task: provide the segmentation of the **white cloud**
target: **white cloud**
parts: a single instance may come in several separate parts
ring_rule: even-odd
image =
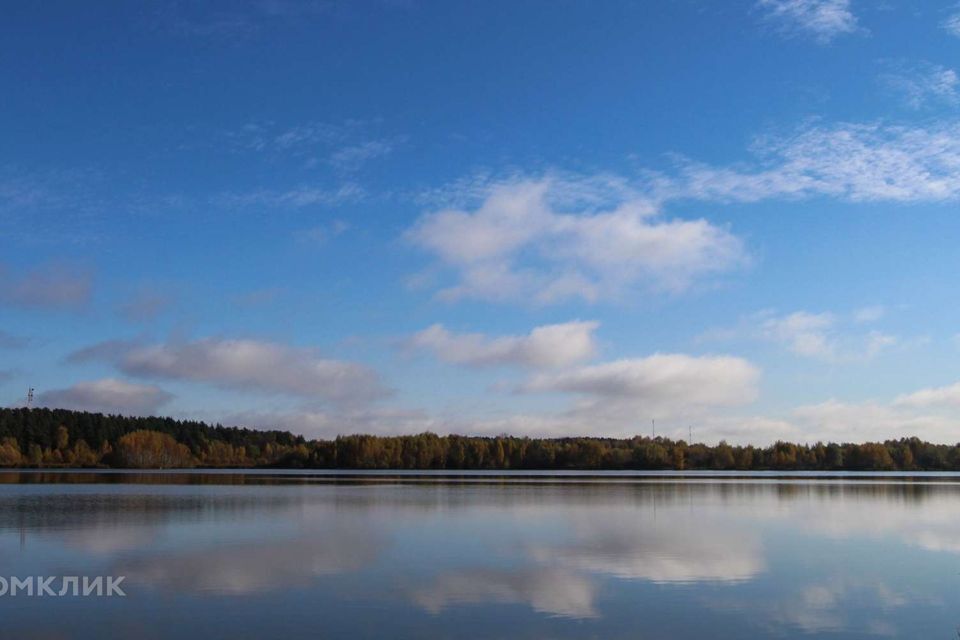
[[[956,105],[960,100],[960,80],[954,70],[940,65],[924,62],[913,64],[901,62],[892,65],[891,69],[880,76],[880,81],[889,89],[900,96],[906,105],[914,109],[918,109],[931,104],[938,104]]]
[[[400,139],[383,139],[381,140],[369,140],[354,144],[345,146],[332,153],[329,159],[330,164],[342,171],[355,171],[368,161],[384,157],[393,152]]]
[[[226,193],[214,198],[214,203],[220,206],[238,208],[263,207],[281,207],[295,209],[316,206],[336,206],[363,199],[366,194],[362,187],[352,182],[348,182],[336,187],[324,187],[306,184],[284,190],[269,190],[263,189],[241,193]]]
[[[853,314],[853,321],[859,324],[866,324],[875,322],[883,318],[886,314],[886,308],[881,305],[872,305],[855,310]]]
[[[474,366],[490,366],[513,365],[535,368],[546,368],[572,365],[592,358],[597,351],[593,333],[600,323],[575,321],[561,324],[547,325],[534,328],[528,335],[492,337],[477,333],[463,334],[453,334],[442,325],[436,324],[412,336],[407,342],[408,346],[433,352],[438,358],[446,362]]]
[[[311,121],[286,126],[270,121],[257,121],[249,122],[236,130],[228,131],[224,134],[234,150],[263,152],[269,154],[301,156],[314,154],[318,148],[329,148],[344,144],[361,136],[371,123],[358,120],[347,120],[339,123]]]
[[[543,563],[591,574],[608,575],[627,580],[646,580],[657,583],[682,583],[703,582],[732,583],[752,580],[767,569],[759,536],[746,525],[742,513],[739,520],[722,511],[697,514],[699,518],[707,517],[711,523],[709,536],[703,535],[687,506],[681,503],[671,503],[668,498],[662,505],[663,517],[656,521],[636,513],[597,505],[572,517],[575,540],[571,543],[540,545],[534,548],[533,556]]]
[[[753,202],[773,198],[802,198],[828,196],[855,202],[891,201],[896,202],[932,202],[954,200],[960,195],[960,122],[944,122],[927,128],[880,124],[841,123],[830,126],[808,126],[789,136],[760,138],[753,147],[762,162],[755,166],[716,167],[689,162],[681,166],[679,175],[663,181],[659,195],[660,199],[686,198],[709,201]]]
[[[884,314],[883,306],[861,308],[848,314],[838,314],[827,312],[798,311],[781,315],[768,310],[759,312],[743,319],[737,327],[710,330],[699,337],[703,341],[726,341],[742,338],[771,341],[785,346],[789,351],[800,356],[830,362],[850,362],[872,358],[891,347],[902,344],[897,337],[875,329],[867,331],[861,326],[879,320]]]
[[[941,25],[947,32],[956,37],[960,37],[960,13],[954,13],[946,18]]]
[[[311,585],[321,576],[355,572],[375,563],[384,546],[384,541],[380,533],[370,528],[359,527],[352,522],[341,523],[342,519],[331,513],[325,515],[328,522],[334,523],[320,528],[306,525],[304,535],[288,538],[280,537],[263,541],[261,535],[253,542],[242,540],[224,544],[216,542],[187,545],[165,554],[115,554],[118,562],[110,570],[130,577],[131,581],[176,594],[193,593],[231,595],[250,595]],[[297,517],[302,526],[304,518],[313,515],[310,505],[302,505]]]
[[[798,430],[798,439],[809,442],[818,441],[857,442],[872,441],[915,436],[934,442],[956,442],[957,417],[933,413],[919,413],[906,403],[898,400],[893,403],[872,401],[855,403],[829,400],[821,403],[799,407],[792,411],[792,420]]]
[[[38,396],[38,404],[42,406],[97,412],[139,415],[155,413],[158,408],[172,399],[172,395],[156,386],[136,384],[113,378],[108,378],[94,381],[80,382],[68,388],[45,391]]]
[[[346,222],[342,220],[332,220],[331,222],[314,226],[310,228],[297,232],[295,235],[299,241],[319,246],[340,235],[349,229],[350,225]]]
[[[895,336],[874,330],[866,334],[864,353],[865,357],[870,358],[889,348],[900,344],[900,340]]]
[[[850,8],[850,0],[759,0],[757,6],[763,10],[767,20],[777,25],[786,32],[809,36],[821,43],[827,43],[841,35],[852,33],[858,30],[858,22]]]
[[[707,356],[697,357],[681,354],[657,354],[645,358],[620,360],[556,373],[544,373],[533,376],[521,389],[528,392],[563,392],[581,395],[603,402],[623,402],[651,407],[669,407],[690,406],[694,407],[738,405],[750,402],[755,398],[760,372],[755,366],[743,359],[729,356]]]
[[[668,381],[646,383],[633,381],[618,371],[605,375],[590,373],[538,379],[540,390],[580,396],[581,401],[558,411],[531,412],[498,410],[492,415],[479,415],[453,409],[445,414],[398,408],[363,408],[329,412],[305,409],[288,413],[250,412],[217,417],[218,422],[264,428],[282,428],[312,438],[331,438],[344,433],[367,433],[385,435],[411,434],[429,431],[440,434],[495,435],[506,433],[519,436],[546,437],[592,436],[603,437],[629,437],[650,431],[650,418],[656,418],[656,434],[686,440],[690,426],[694,441],[714,443],[720,440],[763,447],[779,440],[795,442],[863,442],[915,436],[933,442],[956,443],[959,424],[960,389],[957,385],[905,395],[888,402],[879,401],[847,402],[833,399],[788,409],[783,415],[755,415],[739,413],[735,406],[750,402],[756,394],[758,372],[750,365],[739,360],[730,367],[707,366],[704,373],[689,365],[682,374],[663,375]]]
[[[150,345],[116,341],[102,343],[70,355],[70,361],[107,360],[130,376],[204,382],[226,388],[286,394],[343,404],[374,400],[386,394],[377,372],[360,364],[323,358],[313,349],[292,347],[276,343],[244,339],[205,338],[201,340]]]
[[[763,322],[762,329],[765,335],[775,340],[786,343],[789,349],[796,354],[808,357],[831,359],[836,355],[836,347],[827,336],[827,332],[832,329],[836,321],[833,315],[828,313],[813,314],[806,312],[796,312],[785,316],[770,318]]]
[[[637,200],[622,202],[598,212],[588,208],[577,213],[561,213],[555,201],[567,199],[564,182],[549,178],[494,184],[485,199],[476,210],[448,209],[423,215],[406,235],[411,242],[434,255],[457,272],[460,282],[440,292],[445,299],[476,298],[491,300],[530,300],[543,304],[578,297],[588,301],[617,296],[636,287],[662,291],[682,291],[700,279],[742,265],[746,259],[741,240],[726,230],[703,220],[663,219],[649,203]]]
[[[262,150],[272,146],[279,150],[289,150],[298,148],[332,144],[342,140],[347,137],[351,127],[322,122],[311,122],[294,126],[279,133],[272,135],[261,125],[252,124],[247,127],[247,132],[252,135],[248,138],[253,149]]]
[[[900,125],[881,122],[820,124],[812,121],[792,131],[756,137],[750,148],[755,161],[729,165],[710,165],[678,156],[674,172],[643,171],[639,176],[589,175],[553,172],[544,177],[475,175],[419,196],[420,202],[444,204],[444,211],[421,217],[420,227],[410,233],[415,241],[432,249],[433,235],[461,226],[481,234],[475,239],[464,239],[465,247],[449,245],[441,256],[453,261],[460,248],[477,250],[505,239],[510,241],[505,250],[514,250],[514,241],[524,246],[550,222],[554,210],[577,207],[586,213],[615,209],[620,205],[632,207],[641,220],[650,223],[658,217],[659,207],[673,201],[693,200],[708,202],[756,202],[772,199],[797,199],[829,197],[852,202],[896,202],[907,203],[952,201],[960,198],[960,121],[945,120],[925,126]],[[480,255],[467,251],[461,261],[489,256],[489,251]],[[463,211],[480,203],[473,215]]]
[[[707,220],[666,219],[661,208],[672,201],[738,202],[829,197],[852,202],[949,202],[960,198],[960,122],[947,122],[922,127],[872,123],[840,123],[832,125],[805,125],[790,135],[760,137],[752,146],[756,161],[721,167],[682,159],[671,173],[646,172],[634,178],[605,174],[587,175],[553,172],[541,177],[476,175],[420,196],[422,202],[443,203],[445,208],[426,213],[404,235],[409,242],[433,255],[457,277],[438,294],[445,299],[473,298],[497,301],[526,301],[543,304],[575,298],[591,301],[614,298],[641,291],[678,292],[749,262],[741,238]]]
[[[593,604],[599,590],[594,581],[583,575],[544,567],[532,567],[513,571],[489,569],[451,571],[440,575],[427,587],[415,590],[411,595],[414,602],[430,613],[437,614],[452,605],[476,603],[525,603],[536,611],[561,616],[576,618],[589,618],[598,616]]]
[[[960,407],[960,383],[956,383],[951,385],[939,387],[922,389],[909,394],[906,394],[898,397],[895,402],[896,405],[908,407],[934,407],[939,406],[956,407]]]
[[[388,407],[349,407],[336,411],[327,411],[306,407],[298,410],[279,412],[255,411],[238,412],[222,416],[216,416],[216,420],[225,424],[244,426],[252,428],[285,430],[309,438],[334,438],[339,435],[353,434],[398,435],[421,433],[427,431],[438,433],[466,433],[464,422],[430,415],[423,411]]]

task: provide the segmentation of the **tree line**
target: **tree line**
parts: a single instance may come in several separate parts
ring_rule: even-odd
[[[597,470],[900,470],[960,470],[960,446],[928,443],[915,438],[863,443],[828,443],[802,444],[781,442],[765,447],[731,445],[725,442],[713,445],[659,437],[608,438],[578,437],[544,439],[508,436],[484,437],[426,433],[404,436],[343,435],[331,440],[309,440],[286,431],[249,429],[156,417],[130,417],[55,409],[17,409],[0,409],[0,467],[58,468],[63,467],[165,468],[209,467],[240,468],[267,467],[364,469]]]

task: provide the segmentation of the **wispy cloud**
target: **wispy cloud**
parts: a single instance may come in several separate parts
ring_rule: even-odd
[[[238,129],[226,132],[226,137],[234,149],[270,153],[288,153],[299,154],[312,153],[317,147],[331,147],[345,142],[365,129],[365,125],[359,121],[350,120],[340,123],[313,121],[285,126],[272,122],[253,121],[249,122]]]
[[[900,338],[874,328],[865,327],[883,318],[883,307],[871,305],[845,314],[826,312],[798,311],[782,314],[767,310],[748,316],[736,327],[712,330],[699,337],[704,342],[721,342],[739,339],[767,341],[781,345],[798,356],[834,363],[861,361],[875,357],[885,350],[901,344]]]
[[[928,62],[909,63],[900,61],[889,64],[889,69],[879,76],[880,82],[892,92],[900,97],[906,105],[913,109],[920,109],[927,106],[946,105],[956,105],[960,100],[960,80],[953,69]]]
[[[581,209],[588,212],[612,208],[625,202],[644,202],[652,214],[667,204],[689,200],[718,203],[829,197],[850,202],[891,202],[914,203],[949,201],[960,198],[960,120],[943,120],[926,125],[912,125],[881,122],[843,122],[828,124],[812,120],[792,130],[757,136],[750,146],[751,160],[727,165],[711,164],[680,156],[673,156],[673,167],[665,170],[646,169],[632,176],[607,173],[583,174],[553,170],[533,177],[518,171],[501,174],[479,171],[440,187],[422,191],[412,197],[423,207],[445,210],[477,209],[499,188],[529,183],[549,185],[542,199],[554,209]]]
[[[158,287],[143,286],[137,292],[119,305],[118,312],[127,320],[133,322],[147,322],[155,319],[171,308],[174,302],[174,297],[166,291]]]
[[[0,265],[0,304],[32,310],[74,310],[84,307],[91,299],[93,288],[93,276],[88,270],[59,264],[50,264],[29,271],[14,273],[7,267]]]
[[[842,123],[826,126],[815,125],[803,127],[790,136],[769,136],[758,139],[753,149],[759,159],[758,163],[722,167],[681,160],[677,175],[663,177],[657,187],[658,198],[751,202],[774,198],[801,198],[825,196],[856,202],[890,201],[895,202],[933,202],[957,199],[960,194],[960,123],[952,120],[926,127],[882,124]]]
[[[87,244],[101,238],[103,232],[104,210],[124,200],[124,196],[117,194],[115,185],[109,185],[101,173],[87,169],[26,170],[7,166],[0,166],[0,233],[6,238],[15,238],[35,245],[50,244]]]
[[[859,324],[866,324],[875,322],[881,320],[886,314],[886,308],[882,305],[870,305],[856,310],[853,312],[852,317],[853,321]]]
[[[334,220],[326,224],[317,225],[297,232],[296,237],[299,241],[315,245],[321,245],[340,235],[349,229],[350,225],[346,222],[342,220]]]
[[[783,32],[790,35],[801,35],[811,37],[820,43],[825,44],[842,35],[857,32],[858,22],[850,7],[850,0],[759,0],[757,6],[763,11],[765,20],[775,25]]]
[[[189,3],[171,3],[157,16],[161,26],[172,33],[186,37],[225,41],[243,40],[257,35],[266,28],[277,25],[291,25],[301,20],[315,17],[327,13],[331,6],[329,2],[314,0],[259,0],[250,2],[230,2],[207,5],[197,5]]]
[[[221,207],[241,209],[248,208],[289,208],[294,209],[315,206],[336,206],[361,200],[366,196],[365,190],[357,183],[349,182],[336,187],[328,188],[306,184],[286,189],[277,190],[271,189],[262,189],[246,192],[223,193],[213,198],[214,204]]]
[[[384,157],[391,153],[402,139],[395,138],[393,139],[369,140],[345,146],[335,151],[330,155],[329,162],[336,169],[343,172],[357,171],[362,165],[371,160]]]
[[[941,24],[942,28],[955,37],[960,37],[960,12],[955,12],[948,16]]]
[[[273,159],[292,158],[303,162],[305,166],[312,168],[324,164],[343,174],[357,171],[370,161],[388,156],[409,139],[404,135],[388,135],[380,133],[383,123],[378,120],[345,120],[341,122],[314,121],[285,126],[272,122],[250,122],[236,130],[226,132],[227,140],[235,150],[262,153]]]
[[[762,322],[762,333],[770,338],[786,344],[791,351],[801,356],[825,359],[832,359],[836,356],[837,347],[830,335],[836,323],[836,319],[832,314],[826,313],[814,314],[806,312],[796,312],[785,316],[768,318]]]

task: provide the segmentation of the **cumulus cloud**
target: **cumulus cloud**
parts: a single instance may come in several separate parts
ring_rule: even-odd
[[[698,357],[681,354],[657,354],[645,358],[620,360],[556,373],[537,374],[522,387],[529,392],[555,391],[579,394],[606,399],[628,400],[632,402],[653,404],[676,403],[704,406],[736,405],[750,402],[756,395],[756,385],[761,372],[745,359],[727,356],[708,356]]]
[[[703,425],[706,419],[716,420],[715,412],[747,403],[755,399],[760,372],[753,364],[739,358],[724,356],[697,357],[677,354],[658,354],[647,358],[619,361],[592,366],[555,369],[534,373],[516,389],[521,394],[556,393],[571,397],[569,407],[543,412],[513,411],[507,408],[494,408],[481,414],[454,409],[438,412],[396,407],[357,407],[323,410],[307,407],[287,412],[253,411],[216,417],[219,421],[229,424],[287,429],[306,436],[328,438],[345,433],[366,433],[388,435],[417,433],[428,431],[441,434],[494,435],[504,433],[544,437],[587,435],[608,436],[628,436],[637,434],[639,417],[668,421],[662,433],[685,438],[690,418]],[[743,433],[748,440],[757,432],[781,434],[781,424],[774,421],[762,421],[762,428],[753,428],[756,422],[731,420],[723,433]]]
[[[757,6],[763,11],[766,20],[776,25],[786,33],[808,36],[823,44],[828,43],[838,36],[855,32],[858,28],[858,22],[850,7],[850,0],[759,0]]]
[[[692,356],[680,354],[657,354],[645,358],[627,359],[555,372],[544,372],[533,375],[517,389],[524,393],[552,393],[569,394],[574,398],[571,407],[559,412],[514,416],[482,425],[487,432],[509,432],[518,431],[544,436],[595,435],[628,436],[647,429],[648,420],[655,418],[671,427],[659,432],[683,438],[691,420],[701,424],[719,410],[749,403],[755,399],[761,371],[744,359],[727,356]]]
[[[750,262],[742,240],[727,229],[706,220],[667,219],[662,209],[670,202],[693,200],[718,203],[826,197],[852,202],[950,202],[960,198],[960,122],[944,121],[924,126],[868,123],[805,124],[791,133],[761,136],[752,146],[754,161],[728,165],[711,165],[680,157],[671,171],[645,171],[633,177],[607,174],[584,175],[553,171],[540,176],[476,174],[420,195],[419,201],[431,206],[404,235],[411,244],[435,256],[443,270],[432,270],[429,286],[440,286],[439,296],[450,301],[466,298],[546,304],[572,299],[596,301],[644,291],[679,292]],[[452,272],[454,279],[437,285]]]
[[[960,101],[960,80],[954,70],[940,65],[927,62],[910,63],[902,62],[891,64],[891,68],[880,76],[880,81],[891,91],[900,96],[906,105],[914,109],[919,109],[925,106],[938,104],[955,105]]]
[[[743,241],[730,231],[707,220],[667,219],[661,208],[674,201],[736,202],[827,197],[853,202],[948,202],[960,198],[960,122],[947,121],[925,126],[909,126],[881,123],[807,124],[788,134],[762,136],[753,143],[754,161],[731,165],[711,165],[680,158],[672,172],[645,172],[635,178],[605,174],[587,175],[553,172],[544,176],[474,176],[420,196],[422,202],[440,203],[440,208],[422,215],[404,235],[409,242],[432,255],[456,277],[438,292],[446,300],[472,298],[496,301],[527,301],[544,304],[577,298],[588,301],[615,298],[639,291],[678,292],[749,262]]]
[[[76,309],[84,306],[90,301],[93,287],[93,277],[87,270],[61,265],[50,265],[21,273],[12,273],[0,264],[0,304],[28,309],[52,309],[57,310]]]
[[[74,353],[68,359],[74,362],[105,359],[129,376],[203,382],[220,387],[291,395],[343,404],[373,400],[383,396],[386,392],[377,373],[368,367],[355,363],[322,358],[315,349],[293,347],[271,342],[243,339],[206,338],[201,340],[152,344],[143,344],[119,341],[104,342]]]
[[[171,394],[156,386],[135,384],[119,379],[108,378],[99,380],[80,382],[70,387],[42,392],[38,397],[38,404],[47,407],[130,415],[139,415],[155,413],[158,408],[173,398]]]
[[[682,291],[701,278],[741,266],[746,258],[742,241],[728,231],[705,220],[663,219],[649,202],[636,200],[620,202],[611,208],[587,209],[572,213],[561,212],[563,201],[569,201],[562,181],[548,179],[522,180],[492,185],[486,198],[475,210],[446,209],[421,216],[405,236],[411,243],[433,254],[458,274],[458,283],[440,292],[445,299],[530,300],[544,304],[575,297],[590,301],[617,295],[636,287],[664,291]]]
[[[516,365],[533,368],[548,368],[572,365],[592,358],[596,352],[594,332],[600,323],[575,321],[566,323],[535,327],[528,335],[492,337],[478,333],[453,333],[440,324],[436,324],[412,336],[406,343],[412,348],[430,351],[445,362],[478,367],[489,366]]]

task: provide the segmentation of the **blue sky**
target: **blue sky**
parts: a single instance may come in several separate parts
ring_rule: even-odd
[[[39,404],[126,413],[154,413],[292,430],[316,437],[356,431],[634,435],[657,421],[659,434],[741,442],[859,440],[911,435],[955,443],[960,423],[960,312],[955,303],[960,185],[960,8],[952,3],[783,0],[732,2],[291,2],[49,3],[5,8],[0,44],[0,401],[14,407],[35,386]]]

